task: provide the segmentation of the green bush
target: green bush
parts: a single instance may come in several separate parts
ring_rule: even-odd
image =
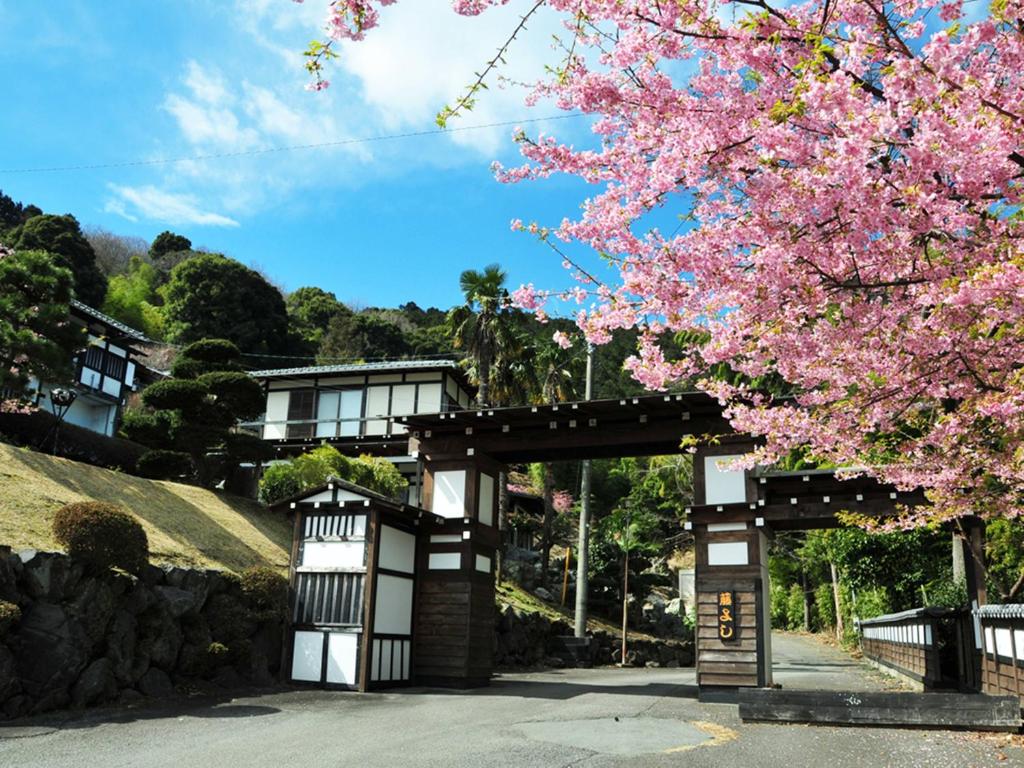
[[[884,587],[875,587],[875,588],[857,593],[854,608],[855,615],[861,619],[869,619],[889,613],[891,609],[891,603],[888,592]]]
[[[52,528],[54,536],[70,556],[96,571],[104,571],[117,567],[131,573],[140,573],[148,562],[148,540],[144,530],[136,518],[116,505],[92,501],[71,503],[60,508],[55,515]]]
[[[299,493],[304,487],[293,464],[289,462],[268,466],[264,472],[259,484],[259,492],[260,500],[267,504],[271,504]]]
[[[793,583],[790,588],[786,597],[786,610],[787,626],[792,630],[800,630],[804,628],[804,593],[802,587],[797,583]]]
[[[814,595],[818,628],[823,630],[834,628],[836,624],[835,607],[832,585],[829,583],[822,583],[816,587]]]
[[[260,498],[267,503],[273,503],[306,489],[323,485],[332,476],[392,498],[399,498],[408,484],[393,463],[383,458],[364,455],[356,459],[345,456],[332,446],[322,445],[285,464],[275,465],[267,469],[260,483]]]
[[[240,576],[240,583],[243,596],[247,599],[259,619],[285,618],[287,610],[288,594],[288,581],[284,576],[274,569],[263,566],[257,566],[246,569]]]
[[[21,618],[21,609],[16,604],[6,601],[0,600],[0,638],[3,638],[10,630]]]
[[[770,589],[770,594],[771,622],[772,626],[781,629],[786,629],[789,627],[788,620],[788,591],[783,584],[772,583]]]
[[[141,456],[138,462],[136,470],[140,476],[155,479],[172,479],[191,476],[194,471],[192,459],[188,454],[182,452],[167,450],[150,450]]]
[[[933,607],[941,607],[957,609],[967,606],[969,602],[966,584],[964,580],[953,581],[948,579],[930,584],[926,589],[927,599],[927,605]]]

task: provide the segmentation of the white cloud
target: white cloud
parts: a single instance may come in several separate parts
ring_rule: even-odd
[[[454,14],[449,0],[414,0],[383,9],[382,24],[359,43],[340,46],[341,58],[327,65],[332,87],[320,93],[307,93],[302,51],[309,40],[321,35],[329,0],[308,0],[303,5],[277,0],[237,0],[233,6],[216,6],[212,14],[227,32],[216,53],[188,61],[160,102],[170,133],[160,131],[155,158],[222,155],[219,159],[190,160],[162,166],[149,186],[118,187],[107,210],[123,216],[185,216],[166,202],[186,202],[196,214],[227,218],[206,222],[229,226],[277,205],[316,206],[325,189],[360,185],[374,178],[469,165],[484,166],[490,159],[515,157],[510,125],[483,130],[455,131],[450,136],[338,145],[339,141],[434,129],[435,113],[459,96],[519,22],[518,10],[500,7],[473,19]],[[551,33],[561,30],[553,14],[535,17],[522,37],[514,43],[499,73],[516,81],[531,81],[544,76],[543,65],[557,61],[558,52],[551,49]],[[474,111],[452,121],[451,128],[512,121],[558,113],[558,109],[526,109],[523,88],[502,89],[492,76]],[[558,123],[558,135],[583,129],[584,124]],[[333,144],[333,146],[277,152],[278,147]],[[221,214],[201,214],[196,199]]]
[[[194,196],[187,194],[177,194],[161,190],[151,185],[133,187],[110,184],[109,187],[116,197],[108,201],[105,210],[122,216],[132,221],[138,220],[126,211],[128,203],[144,218],[176,226],[190,225],[207,226],[234,227],[239,225],[237,221],[228,217],[201,209]]]
[[[343,45],[334,80],[346,73],[359,81],[361,100],[376,113],[379,125],[388,130],[430,125],[440,108],[457,100],[516,27],[523,9],[521,5],[496,8],[476,17],[463,17],[452,12],[450,0],[417,0],[382,9],[380,27],[371,30],[363,41]],[[544,77],[544,65],[556,62],[559,53],[551,48],[552,35],[564,31],[554,14],[544,9],[533,17],[506,54],[507,64],[502,64],[491,76],[473,111],[451,122],[452,127],[518,120],[534,114],[524,106],[525,90],[518,87],[498,88],[497,75],[515,82],[533,82]],[[490,156],[509,145],[510,127],[453,133],[450,141]]]

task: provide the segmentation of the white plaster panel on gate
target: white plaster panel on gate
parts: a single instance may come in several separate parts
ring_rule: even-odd
[[[430,543],[434,544],[455,543],[459,543],[463,540],[460,534],[444,534],[440,535],[430,535]]]
[[[986,652],[993,653],[995,652],[995,645],[993,637],[993,627],[984,627],[984,647]]]
[[[461,566],[461,555],[456,551],[451,553],[430,553],[428,559],[428,570],[458,570]]]
[[[334,503],[335,490],[329,488],[310,496],[303,497],[302,502],[323,502]],[[337,489],[337,501],[356,502],[366,501],[368,497],[349,491],[341,489]]]
[[[301,548],[299,567],[312,568],[349,568],[358,569],[365,566],[365,541],[304,541]]]
[[[1019,660],[1024,660],[1024,630],[1014,630],[1014,638],[1016,654],[1016,658]]]
[[[333,632],[328,635],[328,648],[326,678],[327,683],[350,685],[357,685],[357,659],[360,634],[354,633]]]
[[[461,518],[466,514],[465,503],[466,470],[447,470],[435,472],[433,476],[433,485],[432,512],[446,518]]]
[[[384,524],[381,528],[378,567],[413,574],[415,566],[415,545],[416,539],[414,535]]]
[[[708,566],[745,565],[749,563],[748,556],[748,544],[744,541],[739,542],[708,542]]]
[[[719,532],[742,531],[747,529],[747,524],[744,522],[724,522],[722,523],[708,523],[707,528],[708,532]]]
[[[995,629],[995,644],[998,655],[1010,658],[1013,658],[1012,645],[1012,639],[1010,628],[1001,627]]]
[[[481,472],[479,476],[480,480],[480,487],[478,511],[478,519],[481,524],[488,525],[493,525],[494,500],[495,479],[491,475]]]
[[[477,571],[485,573],[490,573],[492,561],[490,557],[479,554],[475,556],[475,567]]]
[[[932,636],[932,629],[930,624],[926,624],[924,627],[925,637],[925,646],[931,647],[933,643]]]
[[[742,454],[721,456],[709,456],[704,458],[705,486],[705,504],[721,504],[740,503],[746,501],[746,473],[742,470],[726,469],[731,461],[741,458]]]
[[[291,675],[292,680],[319,682],[321,679],[323,647],[323,632],[295,631],[293,645],[293,655]]]
[[[413,592],[413,580],[379,573],[377,580],[376,603],[374,619],[374,632],[382,634],[411,634],[411,627]]]

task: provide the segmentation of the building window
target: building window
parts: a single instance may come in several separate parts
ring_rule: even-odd
[[[86,350],[83,365],[96,371],[103,371],[103,360],[104,354],[103,349],[97,346],[89,346]]]
[[[306,390],[294,390],[290,394],[287,419],[288,421],[286,437],[290,439],[300,439],[313,437],[315,424],[316,391],[312,389]]]
[[[123,381],[126,367],[126,360],[116,355],[108,353],[105,356],[105,361],[104,372],[106,376],[115,379],[119,381]]]

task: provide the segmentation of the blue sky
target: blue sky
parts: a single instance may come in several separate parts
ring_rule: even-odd
[[[333,87],[319,95],[307,92],[300,51],[318,33],[326,0],[297,5],[289,0],[176,0],[30,3],[0,0],[0,65],[7,74],[0,123],[0,190],[52,213],[74,213],[83,224],[150,239],[164,228],[182,232],[196,244],[260,267],[287,290],[316,284],[357,305],[394,305],[407,301],[446,307],[458,301],[457,277],[462,269],[499,262],[508,269],[512,287],[524,282],[557,288],[571,284],[556,255],[528,235],[509,232],[513,217],[553,224],[575,213],[590,189],[569,178],[509,186],[494,182],[490,161],[516,162],[510,127],[320,149],[177,163],[67,171],[12,173],[12,169],[150,161],[396,134],[433,128],[433,114],[466,85],[515,24],[515,7],[468,20],[451,14],[449,0],[416,0],[385,9],[382,27],[361,44],[347,47],[328,75]],[[558,28],[552,18],[541,18],[513,49],[507,74],[521,80],[535,77],[555,58],[549,41]],[[524,108],[521,90],[493,88],[457,127],[557,115],[552,107]],[[532,132],[543,128],[580,145],[590,141],[585,118],[524,126]]]

